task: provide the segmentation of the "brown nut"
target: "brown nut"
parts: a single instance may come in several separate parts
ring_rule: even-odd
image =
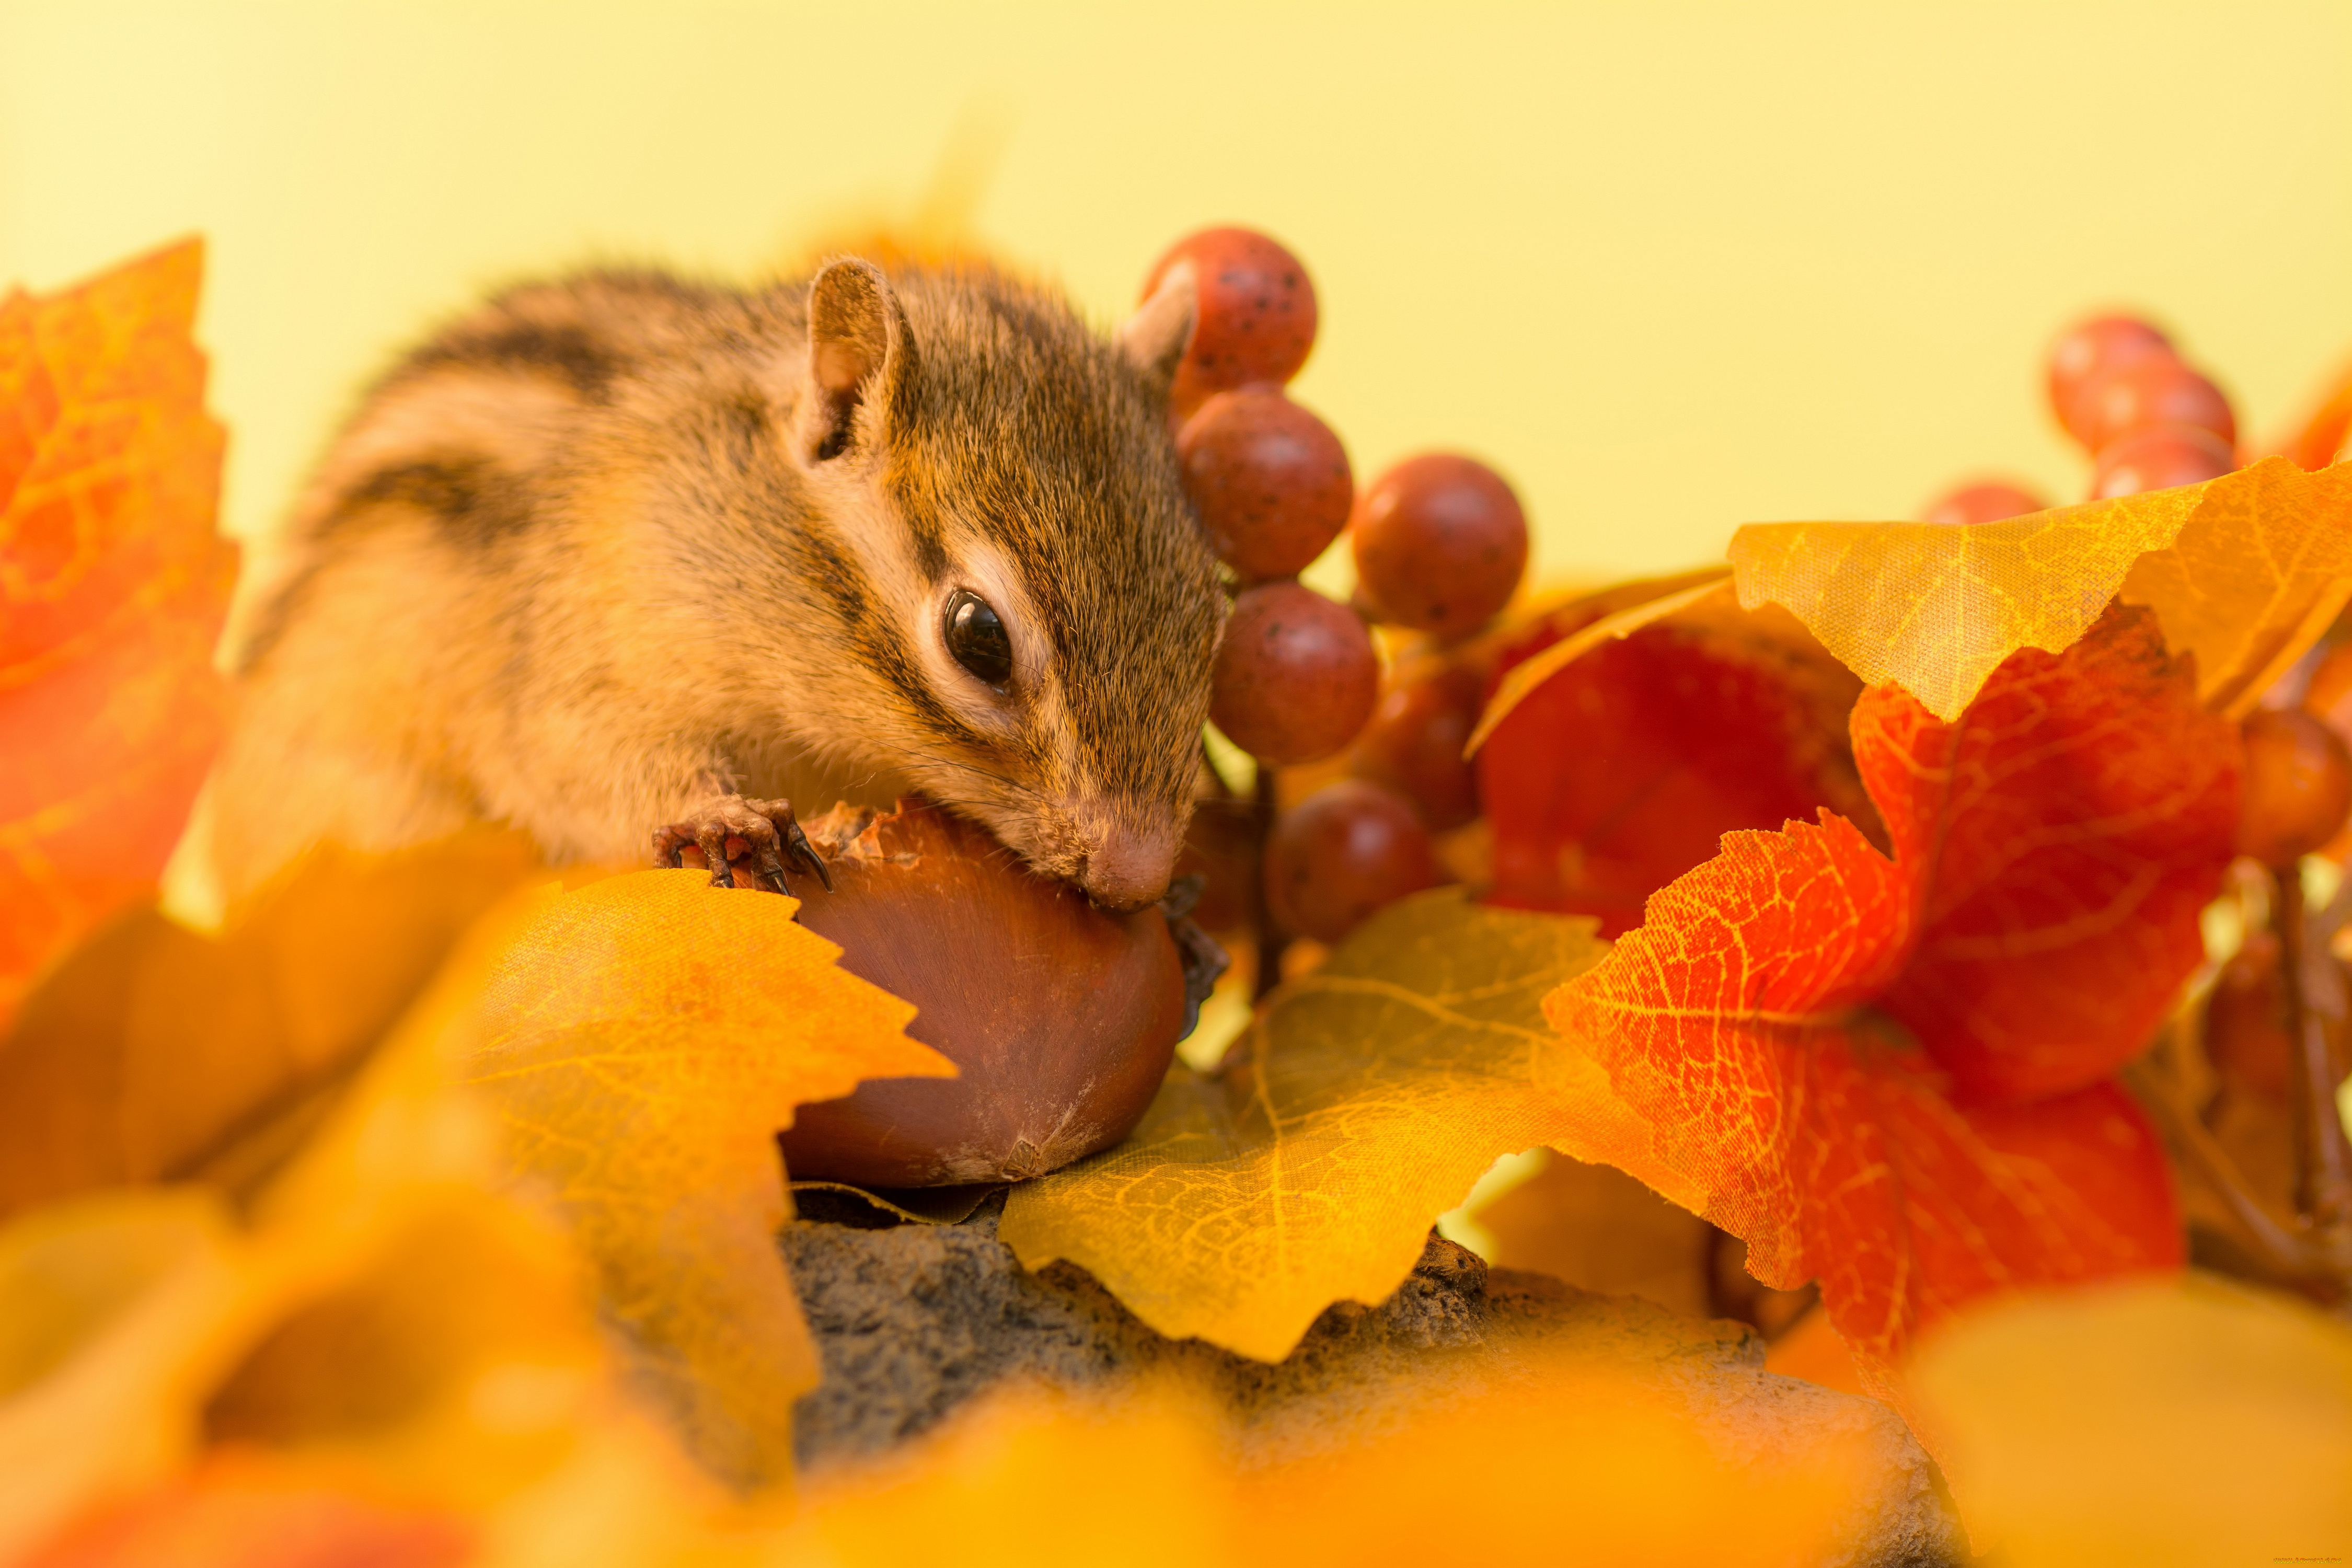
[[[845,1098],[802,1107],[779,1140],[791,1176],[890,1188],[1028,1179],[1118,1142],[1138,1122],[1163,1079],[1186,1016],[1185,984],[1178,948],[1158,907],[1116,915],[1097,908],[1073,887],[1033,874],[984,831],[922,801],[902,800],[895,812],[871,816],[842,807],[806,826],[836,884],[829,894],[810,879],[794,878],[802,923],[844,948],[841,965],[919,1007],[908,1033],[954,1060],[960,1078],[872,1079]]]

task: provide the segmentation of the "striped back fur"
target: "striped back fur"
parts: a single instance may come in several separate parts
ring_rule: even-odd
[[[1223,600],[1213,561],[1182,497],[1166,424],[1166,385],[1190,313],[1146,312],[1119,345],[1091,331],[1058,296],[984,268],[882,270],[845,258],[809,279],[748,293],[646,272],[600,272],[509,290],[424,344],[370,393],[299,498],[279,574],[253,606],[239,658],[243,710],[214,784],[215,853],[230,891],[246,889],[313,840],[394,847],[484,819],[524,827],[556,861],[642,860],[650,832],[715,792],[791,795],[803,811],[917,790],[979,820],[1039,870],[1134,899],[1173,857],[1188,815]],[[944,608],[959,591],[980,594],[1007,626],[1015,671],[1001,690],[974,679],[946,649]]]

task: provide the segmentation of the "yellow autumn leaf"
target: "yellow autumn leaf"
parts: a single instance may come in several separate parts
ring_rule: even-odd
[[[1540,1007],[1546,990],[1595,963],[1605,950],[1589,920],[1484,908],[1450,888],[1415,896],[1385,909],[1339,946],[1323,967],[1270,994],[1240,1045],[1244,1058],[1218,1076],[1176,1069],[1134,1134],[1117,1149],[1013,1189],[998,1233],[1029,1268],[1063,1258],[1086,1268],[1143,1321],[1171,1338],[1196,1337],[1261,1360],[1280,1360],[1333,1300],[1381,1301],[1411,1273],[1433,1217],[1454,1206],[1496,1156],[1572,1135],[1560,1110],[1532,1090],[1531,1052],[1549,1034]]]
[[[1906,522],[1795,522],[1745,525],[1728,550],[1742,606],[1780,603],[1867,684],[1899,683],[1938,718],[1953,722],[2001,661],[2022,647],[2059,653],[2084,634],[2114,596],[2154,608],[2172,652],[2196,654],[2200,700],[2237,717],[2321,634],[2352,595],[2352,464],[2309,474],[2281,458],[2203,483],[1971,525]]]
[[[231,1222],[215,1197],[200,1192],[152,1189],[95,1194],[21,1216],[0,1229],[0,1562],[13,1562],[93,1502],[150,1484],[183,1461],[196,1444],[197,1413],[210,1380],[232,1355],[249,1317]]]
[[[1594,1293],[1637,1296],[1688,1316],[1709,1317],[1709,1226],[1703,1219],[1613,1166],[1582,1162],[1545,1152],[1535,1158],[1531,1173],[1472,1209],[1467,1218],[1485,1238],[1475,1249],[1496,1268],[1547,1274]]]
[[[513,1167],[551,1192],[594,1267],[605,1313],[628,1330],[643,1353],[644,1372],[673,1405],[700,1457],[717,1473],[748,1484],[788,1474],[792,1405],[819,1373],[774,1234],[790,1214],[774,1137],[801,1104],[840,1097],[868,1077],[953,1077],[949,1060],[903,1034],[915,1008],[836,966],[841,950],[794,921],[795,899],[712,889],[702,872],[680,870],[626,874],[569,892],[547,889],[519,913],[485,969],[454,1039],[459,1074],[498,1107]]]
[[[2184,1568],[2227,1563],[2336,1562],[2352,1556],[2352,1329],[2299,1300],[2200,1275],[2049,1295],[1999,1298],[1949,1325],[1925,1344],[1906,1377],[1913,1405],[1930,1432],[1975,1544],[2017,1568]]]
[[[342,1078],[425,986],[464,930],[533,870],[537,855],[520,836],[485,831],[380,857],[325,849],[311,854],[250,901],[217,938],[185,929],[151,907],[121,917],[47,974],[0,1043],[0,1214],[102,1184],[205,1175],[228,1180],[264,1173],[225,1169],[284,1156],[289,1140],[268,1138],[278,1121],[298,1132],[299,1114]]]
[[[2169,549],[2149,552],[2134,563],[2118,592],[2123,602],[2153,607],[2172,652],[2195,654],[2200,701],[2235,719],[2252,710],[2265,690],[2315,643],[2352,597],[2352,464],[2308,473],[2282,457],[2204,485],[2202,497]]]

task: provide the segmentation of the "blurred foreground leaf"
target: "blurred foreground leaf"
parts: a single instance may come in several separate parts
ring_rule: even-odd
[[[1625,1568],[1711,1568],[1729,1563],[1791,1568],[1841,1559],[1863,1453],[1834,1441],[1767,1455],[1735,1457],[1712,1447],[1673,1396],[1566,1359],[1528,1366],[1524,1382],[1400,1422],[1368,1418],[1350,1442],[1317,1457],[1236,1471],[1219,1450],[1213,1414],[1172,1387],[1106,1406],[1036,1396],[1001,1396],[872,1474],[813,1493],[804,1517],[787,1533],[787,1559],[868,1568],[919,1561],[1017,1568],[1041,1561],[1285,1568],[1428,1563],[1438,1535],[1447,1558],[1466,1563],[1571,1563]]]
[[[189,931],[151,908],[125,916],[49,972],[0,1045],[0,1213],[98,1185],[207,1174],[237,1185],[291,1151],[307,1098],[336,1081],[413,1002],[468,925],[533,871],[538,858],[525,838],[488,831],[382,857],[317,850],[257,896],[217,939]]]
[[[205,1189],[152,1187],[84,1195],[22,1215],[0,1228],[0,1562],[45,1542],[39,1563],[537,1563],[614,1565],[693,1560],[686,1543],[707,1545],[726,1501],[635,1401],[597,1321],[593,1279],[563,1229],[512,1194],[497,1117],[480,1097],[454,1084],[446,1054],[478,1002],[479,976],[503,948],[498,927],[478,934],[241,1220]],[[322,1556],[283,1555],[306,1541]]]
[[[2020,1568],[2193,1568],[2231,1562],[2329,1562],[2352,1554],[2352,1329],[2293,1299],[2196,1276],[1988,1301],[1927,1341],[1907,1377],[1916,1417],[1930,1430],[1975,1542]]]

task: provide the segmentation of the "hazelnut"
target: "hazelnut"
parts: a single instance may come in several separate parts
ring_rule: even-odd
[[[959,1078],[871,1079],[845,1098],[802,1107],[779,1141],[791,1175],[887,1188],[1020,1180],[1045,1173],[1118,1142],[1136,1125],[1159,1089],[1188,1019],[1186,965],[1166,915],[1156,906],[1121,915],[1100,910],[1072,886],[1034,875],[983,830],[922,801],[903,800],[888,814],[841,806],[804,826],[829,866],[835,891],[795,877],[802,924],[843,947],[842,966],[918,1006],[908,1033],[956,1062]]]

